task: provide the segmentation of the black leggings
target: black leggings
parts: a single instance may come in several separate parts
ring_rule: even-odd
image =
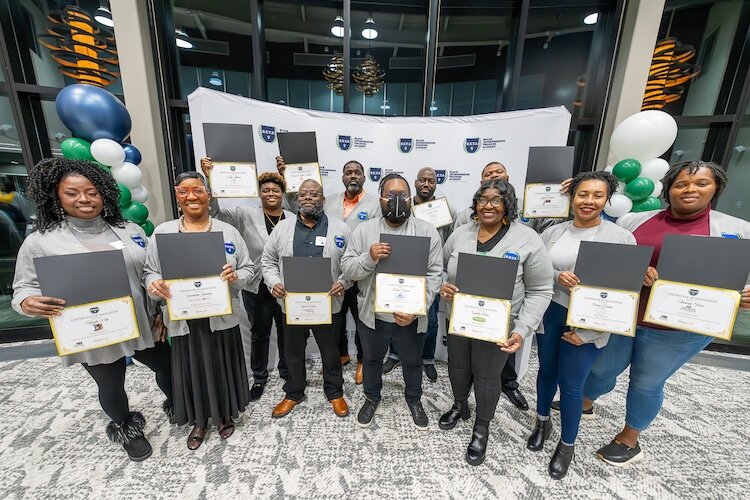
[[[104,412],[116,423],[121,423],[125,421],[129,414],[128,398],[124,387],[126,368],[126,362],[124,357],[114,362],[107,364],[90,365],[81,363],[98,385],[99,401]],[[165,342],[157,342],[153,348],[135,352],[133,357],[150,368],[155,374],[156,381],[159,387],[166,396],[168,401],[172,401],[172,383],[169,345]]]

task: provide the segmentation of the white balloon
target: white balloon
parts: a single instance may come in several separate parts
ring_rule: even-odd
[[[654,182],[655,186],[653,191],[650,196],[653,197],[657,197],[657,198],[662,194],[663,190],[663,186],[662,182],[658,180]]]
[[[626,183],[622,181],[618,181],[618,187],[616,191],[616,193],[624,193],[625,189],[627,184]]]
[[[125,159],[125,152],[122,146],[114,140],[102,138],[104,139],[98,139],[92,142],[90,148],[91,155],[99,162],[105,165],[110,166],[120,165]]]
[[[604,170],[606,172],[612,173],[614,166],[615,165],[607,165]]]
[[[116,181],[123,184],[132,190],[141,184],[143,175],[140,169],[135,165],[128,162],[113,166],[111,169],[111,173]]]
[[[145,203],[149,197],[149,193],[147,189],[144,185],[139,185],[133,188],[130,188],[131,196],[131,200],[137,202],[141,203]]]
[[[647,110],[635,114],[627,118],[616,127],[610,139],[610,145],[611,153],[619,159],[633,158],[643,162],[658,157],[668,150],[675,141],[677,134],[677,124],[673,117],[663,111],[655,110]]]
[[[656,158],[643,163],[639,176],[648,178],[654,181],[660,181],[664,176],[670,167],[669,163],[665,160],[661,158]]]
[[[607,203],[605,206],[604,211],[607,215],[614,218],[618,218],[628,213],[632,208],[632,200],[623,194],[615,193]]]

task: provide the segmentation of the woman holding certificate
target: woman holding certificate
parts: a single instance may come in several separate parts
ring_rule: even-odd
[[[145,419],[140,412],[130,410],[124,384],[126,369],[126,356],[132,356],[155,372],[157,384],[167,397],[163,407],[168,416],[172,410],[172,389],[169,347],[165,340],[161,316],[147,310],[147,300],[142,283],[147,237],[140,227],[123,219],[119,206],[119,190],[113,178],[94,163],[60,158],[42,160],[30,171],[28,181],[30,195],[36,205],[37,216],[33,233],[27,237],[18,253],[14,282],[13,309],[26,316],[61,317],[66,302],[59,298],[42,296],[34,258],[116,250],[122,250],[138,329],[141,335],[135,339],[63,356],[62,361],[65,367],[81,363],[97,384],[101,407],[111,420],[106,429],[108,439],[123,446],[132,461],[146,460],[152,453],[152,448],[144,436]]]
[[[468,396],[473,382],[476,401],[476,417],[472,435],[465,457],[470,465],[479,465],[484,461],[489,434],[489,425],[494,415],[502,389],[501,372],[509,354],[518,351],[525,339],[530,337],[539,325],[552,296],[553,271],[549,257],[539,236],[531,229],[518,222],[517,201],[513,187],[504,180],[490,180],[483,183],[473,197],[474,222],[461,226],[454,231],[444,246],[444,262],[447,281],[442,285],[440,293],[443,300],[452,301],[458,290],[456,283],[459,254],[476,254],[518,261],[510,309],[507,341],[495,343],[453,334],[448,335],[448,353],[449,375],[454,397],[453,407],[440,418],[439,427],[444,430],[453,429],[460,419],[469,419]]]
[[[593,363],[609,340],[610,334],[571,328],[566,326],[570,296],[570,289],[580,282],[574,271],[581,241],[593,241],[635,245],[635,239],[630,232],[602,219],[601,214],[606,204],[618,187],[617,179],[606,171],[581,172],[575,176],[570,187],[573,220],[549,227],[541,236],[550,256],[554,270],[554,293],[551,304],[544,315],[542,332],[537,334],[539,369],[537,377],[537,420],[535,429],[527,441],[527,448],[533,451],[541,451],[551,432],[550,408],[559,383],[561,396],[560,405],[562,430],[560,439],[549,466],[549,475],[555,479],[562,479],[566,474],[574,452],[574,446],[582,411],[583,395],[583,386]]]
[[[662,180],[667,209],[627,214],[616,221],[619,225],[632,232],[638,244],[655,247],[642,292],[635,337],[614,336],[592,367],[584,388],[584,410],[591,410],[593,401],[614,389],[617,376],[630,366],[630,377],[626,403],[625,427],[610,443],[598,450],[597,457],[610,464],[620,467],[644,458],[637,439],[657,416],[662,406],[666,381],[690,359],[712,342],[712,337],[684,331],[678,331],[645,323],[643,319],[650,288],[659,276],[656,267],[666,233],[745,239],[750,238],[750,223],[711,209],[713,204],[722,193],[727,183],[727,177],[722,168],[714,163],[691,161],[677,164],[671,167]],[[740,307],[750,308],[750,288],[742,291]],[[711,266],[710,256],[706,256],[706,265]]]
[[[191,451],[197,449],[205,439],[209,417],[217,427],[220,438],[227,439],[234,431],[233,421],[245,408],[250,398],[247,372],[239,326],[239,293],[253,276],[253,263],[239,231],[229,224],[216,220],[209,216],[209,194],[203,177],[196,172],[184,172],[175,179],[175,192],[178,204],[183,214],[179,219],[165,222],[154,229],[154,240],[147,252],[145,284],[150,295],[166,300],[171,298],[169,285],[162,277],[162,267],[158,250],[159,236],[172,233],[217,232],[223,236],[226,262],[223,268],[215,271],[229,284],[232,306],[231,314],[206,318],[173,321],[165,320],[172,342],[172,360],[176,419],[179,426],[188,423],[194,425],[186,444]]]

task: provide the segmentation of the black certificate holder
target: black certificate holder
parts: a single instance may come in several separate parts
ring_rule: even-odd
[[[619,290],[637,291],[641,289],[644,277],[654,251],[654,247],[600,242],[582,241],[580,245],[574,272],[583,286],[607,288]]]
[[[430,237],[401,235],[381,233],[379,242],[390,244],[391,251],[389,256],[378,261],[376,268],[376,273],[399,274],[417,276],[427,276],[428,267],[430,243]]]
[[[162,278],[166,280],[181,279],[187,279],[201,277],[218,276],[226,262],[223,232],[203,232],[201,233],[185,233],[159,234],[155,236],[161,269]]]
[[[332,286],[331,262],[331,258],[325,257],[282,257],[283,277],[284,287],[288,292],[295,293],[318,293],[329,292]]]
[[[485,297],[508,300],[512,300],[519,262],[515,260],[489,256],[466,253],[459,253],[455,284],[460,293]]]
[[[664,238],[657,266],[659,278],[666,280],[733,290],[741,290],[745,287],[750,269],[750,240],[728,238],[667,234]]]
[[[43,296],[59,298],[65,300],[67,306],[72,306],[107,300],[132,295],[122,250],[105,251],[42,257],[34,258],[34,263],[41,292]]]
[[[252,125],[213,123],[204,123],[203,127],[206,155],[211,158],[213,162],[244,162],[255,163],[256,159],[253,130]]]
[[[285,164],[301,164],[318,162],[318,156],[316,138],[315,132],[278,132],[278,138],[280,155],[283,156]]]
[[[572,176],[574,167],[574,146],[540,146],[538,147],[530,147],[528,154],[528,162],[526,178],[526,183],[560,183]]]

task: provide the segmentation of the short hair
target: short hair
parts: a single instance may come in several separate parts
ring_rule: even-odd
[[[610,200],[612,196],[618,189],[618,180],[614,175],[606,171],[585,171],[578,174],[573,178],[569,187],[569,192],[572,198],[579,187],[583,182],[595,180],[604,182],[607,186],[607,200]]]
[[[484,171],[489,167],[493,165],[499,165],[503,167],[506,171],[507,173],[507,169],[504,164],[498,161],[491,161],[483,167],[483,168],[481,172],[482,177],[484,175]]]
[[[670,205],[669,194],[670,190],[680,173],[685,170],[688,170],[688,174],[693,175],[701,168],[706,168],[712,171],[717,188],[714,196],[711,201],[713,203],[723,192],[726,186],[728,179],[726,174],[721,166],[713,162],[707,162],[696,160],[677,163],[671,166],[662,179],[663,189],[662,196],[667,204]]]
[[[364,175],[364,168],[362,164],[358,161],[354,160],[351,160],[346,162],[343,166],[342,171],[345,171],[348,165],[354,164],[355,165],[360,169],[363,175]]]
[[[505,213],[504,217],[509,224],[518,217],[517,199],[513,186],[507,181],[499,179],[494,179],[483,182],[475,193],[472,200],[472,219],[475,220],[477,216],[477,202],[487,189],[496,189],[500,194],[503,199],[504,209]]]
[[[404,182],[407,186],[407,190],[411,195],[410,187],[408,181],[401,175],[397,173],[393,172],[383,177],[379,185],[379,192],[382,196],[384,187],[388,181],[399,179]]]
[[[275,172],[263,172],[258,177],[258,184],[260,188],[263,184],[272,183],[276,184],[280,189],[282,193],[286,193],[286,183],[283,178],[279,173]]]
[[[179,186],[183,181],[190,179],[197,179],[201,181],[207,188],[205,179],[202,175],[195,171],[187,171],[181,173],[175,178],[174,183],[175,187]]]

